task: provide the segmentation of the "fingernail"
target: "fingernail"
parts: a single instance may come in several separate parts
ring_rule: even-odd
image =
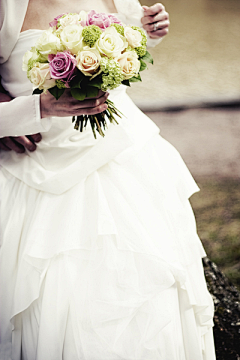
[[[36,150],[36,146],[31,146],[30,148],[29,146],[29,151],[33,152],[34,151]]]

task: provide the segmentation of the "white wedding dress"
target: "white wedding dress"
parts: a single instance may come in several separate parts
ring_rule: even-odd
[[[90,128],[81,134],[74,130],[70,118],[49,118],[49,130],[43,133],[43,138],[35,152],[24,154],[1,152],[1,216],[0,309],[1,337],[0,360],[209,360],[215,360],[212,332],[213,303],[205,282],[201,260],[205,253],[196,231],[195,221],[188,199],[198,188],[177,151],[159,135],[159,128],[132,103],[123,86],[111,92],[110,98],[126,117],[121,118],[120,125],[110,125],[104,138],[94,139]],[[1,72],[6,89],[15,97],[31,95],[31,84],[21,69],[22,55],[33,45],[40,34],[41,30],[28,30],[21,34],[8,60],[2,66]]]

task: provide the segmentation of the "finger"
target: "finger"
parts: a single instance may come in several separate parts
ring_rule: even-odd
[[[144,25],[143,28],[148,32],[152,32],[164,29],[164,28],[169,27],[170,23],[169,20],[164,20],[166,21],[158,22],[154,23],[154,24]],[[157,25],[157,30],[153,30],[155,29],[155,24]]]
[[[97,97],[98,98],[102,97],[103,96],[107,95],[108,98],[109,94],[108,92],[105,92],[100,89],[98,94]]]
[[[152,16],[144,16],[141,20],[142,24],[144,25],[149,24],[153,24],[151,23],[167,20],[169,19],[169,14],[165,11],[163,12],[162,12],[156,15]]]
[[[67,99],[71,99],[75,100],[72,95],[70,90],[67,90],[67,92],[66,90],[61,98],[62,99],[64,99],[65,96]],[[110,95],[108,94],[110,93],[104,92],[100,89],[99,88],[98,95],[96,97],[92,98],[87,98],[90,99],[95,99],[100,98],[106,94]]]
[[[108,105],[107,104],[103,104],[96,107],[92,108],[83,108],[79,109],[79,113],[77,110],[76,113],[73,115],[84,115],[82,114],[89,115],[94,115],[100,113],[104,111],[108,108]]]
[[[151,32],[148,33],[150,38],[155,39],[162,37],[168,34],[169,30],[167,27],[165,28],[164,29]]]
[[[0,149],[4,151],[10,151],[11,149],[6,146],[3,141],[3,139],[0,139]]]
[[[36,146],[35,143],[34,143],[26,136],[18,136],[20,137],[15,137],[11,139],[18,144],[24,145],[23,146],[23,147],[30,151],[34,151],[36,150]]]
[[[20,144],[16,143],[13,139],[9,137],[5,137],[4,140],[4,145],[8,147],[9,149],[14,151],[18,153],[23,153],[25,152],[25,148]]]
[[[82,108],[94,108],[99,106],[104,103],[107,99],[109,95],[108,93],[104,93],[101,97],[96,99],[97,98],[91,99],[86,99],[83,101],[82,102],[75,100],[72,106],[75,110]]]
[[[146,6],[143,6],[144,14],[144,15],[148,15],[152,16],[158,14],[160,12],[165,10],[165,7],[160,3],[156,3],[156,4],[150,7]]]
[[[34,134],[30,136],[31,135],[26,136],[33,142],[37,142],[37,143],[41,141],[42,139],[42,137],[40,133],[36,134]]]

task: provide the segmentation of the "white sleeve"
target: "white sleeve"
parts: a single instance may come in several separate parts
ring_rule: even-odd
[[[147,48],[152,48],[158,45],[163,39],[162,37],[157,39],[150,38],[147,33]]]
[[[9,102],[4,102],[0,103],[0,137],[11,136],[18,136],[29,135],[41,132],[46,132],[50,129],[51,125],[51,118],[41,118],[40,111],[40,95],[33,95],[29,96],[21,96],[14,99]]]

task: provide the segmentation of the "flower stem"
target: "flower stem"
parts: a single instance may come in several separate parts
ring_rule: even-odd
[[[103,138],[105,135],[103,131],[107,126],[106,118],[108,119],[110,123],[114,122],[118,125],[117,119],[116,121],[115,115],[121,118],[123,114],[116,108],[114,104],[111,100],[107,99],[105,103],[108,105],[108,108],[104,111],[100,113],[93,115],[89,115],[73,116],[72,118],[72,122],[76,124],[74,124],[74,129],[78,130],[83,133],[83,128],[87,128],[86,127],[89,121],[95,138],[96,140],[96,129]]]

